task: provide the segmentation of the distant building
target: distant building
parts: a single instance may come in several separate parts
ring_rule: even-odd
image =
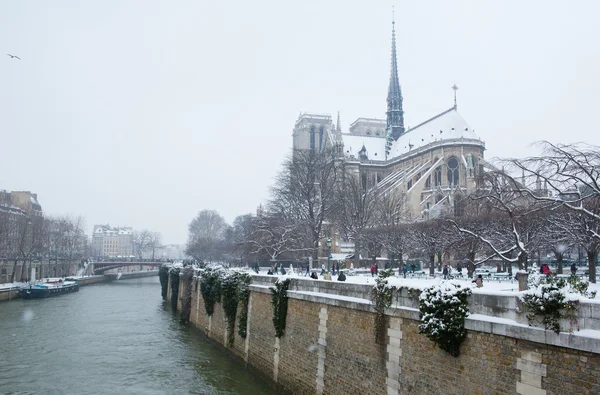
[[[28,191],[10,191],[0,190],[0,283],[11,281],[12,265],[7,265],[7,261],[16,259],[19,255],[15,247],[23,229],[21,226],[25,223],[34,223],[39,224],[43,217],[42,208],[37,199],[37,195]],[[17,274],[21,270],[17,268]]]
[[[42,208],[37,199],[37,194],[26,191],[0,191],[0,210],[4,212],[9,212],[42,217],[43,215]]]
[[[185,245],[175,244],[171,244],[167,245],[162,245],[156,248],[153,255],[152,249],[148,249],[148,250],[144,252],[143,257],[145,259],[166,260],[182,260],[188,258],[185,252]]]
[[[126,257],[128,258],[133,256],[133,232],[131,227],[112,227],[109,225],[95,225],[93,230],[92,241],[92,255],[98,257]]]

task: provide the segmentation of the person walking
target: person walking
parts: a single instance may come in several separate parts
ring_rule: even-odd
[[[443,267],[443,272],[442,270],[443,275],[443,277],[446,281],[448,278],[448,268],[447,264],[444,264]]]
[[[481,274],[479,274],[476,279],[471,282],[474,283],[475,283],[478,288],[481,288],[483,285],[483,279]]]
[[[307,264],[306,267],[305,277],[306,276],[308,276],[310,271],[310,267],[309,266],[311,265]]]
[[[404,278],[406,278],[407,270],[407,266],[408,265],[404,264],[402,270],[402,271]]]
[[[373,277],[374,277],[376,270],[376,266],[374,265],[372,265],[370,269],[372,276]]]
[[[570,267],[570,268],[572,275],[576,275],[577,269],[576,265],[574,264],[576,263],[572,263]]]

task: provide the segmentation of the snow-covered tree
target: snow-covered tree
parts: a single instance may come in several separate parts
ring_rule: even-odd
[[[294,150],[286,160],[281,171],[277,177],[271,192],[271,198],[268,204],[268,211],[275,214],[289,223],[294,225],[294,229],[304,229],[308,243],[307,247],[311,249],[313,259],[317,259],[319,242],[323,235],[323,225],[325,221],[331,221],[339,203],[336,199],[336,184],[340,175],[336,152],[331,149],[325,149],[321,151],[311,150]]]

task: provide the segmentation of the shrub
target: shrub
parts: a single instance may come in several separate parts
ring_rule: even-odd
[[[464,326],[465,320],[469,313],[468,308],[468,297],[471,293],[471,288],[456,282],[450,281],[445,281],[437,285],[424,289],[419,299],[419,304],[421,323],[419,326],[419,332],[426,335],[429,339],[435,342],[441,349],[446,351],[456,358],[460,353],[460,346],[466,336],[466,330]]]
[[[551,330],[558,334],[561,330],[560,325],[560,319],[569,319],[570,325],[569,332],[572,332],[577,322],[576,317],[580,299],[583,297],[588,298],[594,298],[597,292],[588,292],[589,283],[575,275],[570,276],[566,279],[557,277],[552,275],[546,276],[535,276],[533,280],[529,282],[530,289],[525,291],[521,299],[525,306],[527,312],[526,315],[530,325],[539,320],[544,326],[545,330]]]
[[[287,291],[289,288],[291,280],[289,279],[282,280],[278,279],[274,287],[270,288],[272,295],[273,317],[273,321],[276,337],[280,338],[285,334],[288,300]]]

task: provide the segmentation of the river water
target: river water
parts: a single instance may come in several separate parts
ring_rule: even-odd
[[[112,282],[81,287],[79,292],[41,300],[20,300],[0,303],[0,393],[37,394],[274,394],[267,384],[246,371],[242,364],[234,360],[221,349],[205,340],[195,329],[178,323],[179,314],[173,314],[167,303],[161,300],[158,276]]]

